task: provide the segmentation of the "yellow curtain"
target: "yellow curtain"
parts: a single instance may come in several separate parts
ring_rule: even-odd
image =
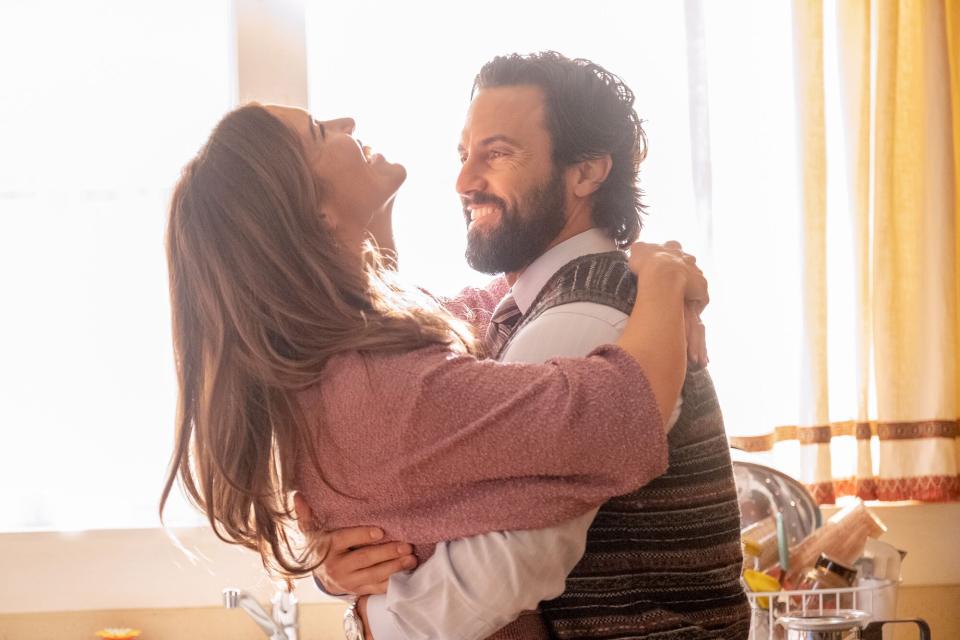
[[[870,145],[871,115],[871,8],[869,2],[854,0],[850,2],[842,1],[837,4],[838,58],[839,84],[845,136],[845,168],[848,184],[854,260],[854,317],[856,349],[855,375],[856,379],[856,425],[855,442],[848,445],[846,454],[855,456],[855,464],[847,467],[853,470],[849,477],[836,480],[831,477],[822,483],[822,492],[829,493],[836,487],[838,493],[846,493],[875,498],[876,492],[873,470],[871,415],[871,379],[874,325],[872,312],[871,251],[870,171],[871,163]]]
[[[794,49],[804,54],[795,56],[795,77],[798,106],[798,132],[803,143],[800,150],[802,236],[804,258],[802,280],[804,305],[801,391],[800,424],[809,428],[829,424],[829,392],[827,322],[827,249],[826,245],[827,183],[823,41],[823,0],[797,0],[794,4]],[[830,459],[829,442],[823,442],[823,438],[816,439],[800,449],[801,465],[811,479],[830,475]]]
[[[951,0],[944,0],[948,51],[953,153],[954,199],[954,207],[955,217],[960,217],[960,5]],[[960,258],[957,262],[955,296],[960,304]],[[955,256],[960,256],[960,224],[956,224]],[[958,375],[955,404],[960,408],[960,375]],[[955,364],[955,370],[960,373],[960,349],[958,349]],[[957,333],[960,336],[960,313],[957,317],[958,326]],[[960,439],[958,439],[958,452],[960,452]]]
[[[877,418],[881,426],[878,496],[887,499],[909,498],[932,499],[956,495],[957,377],[957,325],[956,204],[954,183],[949,61],[945,16],[947,1],[878,0],[876,9],[877,35],[875,150],[873,298]]]
[[[800,451],[802,478],[822,503],[845,494],[888,500],[960,500],[958,409],[960,405],[960,312],[960,224],[960,88],[957,53],[960,46],[960,9],[953,0],[839,0],[835,14],[824,15],[823,0],[793,0],[796,93],[800,137],[804,264],[803,291],[804,312],[802,409],[795,426],[781,427],[765,438],[733,438],[733,445],[755,450]],[[828,216],[850,215],[854,277],[855,364],[832,369],[827,246],[843,240],[830,237]],[[824,70],[824,20],[836,22],[842,132],[828,131],[844,139],[845,166],[828,166]],[[832,403],[830,377],[856,375],[856,403]],[[844,173],[850,194],[844,211],[827,211],[828,182]],[[831,415],[832,406],[855,406],[856,415]]]

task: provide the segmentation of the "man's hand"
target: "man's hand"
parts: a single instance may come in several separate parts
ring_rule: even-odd
[[[375,527],[357,527],[341,529],[330,532],[319,532],[314,522],[312,512],[301,494],[296,493],[294,499],[299,528],[311,542],[318,541],[320,536],[326,536],[329,548],[323,563],[315,570],[314,575],[328,594],[335,595],[365,595],[385,593],[389,577],[399,571],[413,569],[417,563],[411,544],[397,542],[375,543],[383,537],[383,531]]]

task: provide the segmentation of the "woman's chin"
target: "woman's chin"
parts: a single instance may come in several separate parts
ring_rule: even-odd
[[[397,180],[397,188],[404,183],[407,176],[407,170],[402,164],[396,163],[391,163],[384,160],[385,169]]]
[[[399,190],[406,180],[407,174],[405,167],[402,165],[396,164],[389,167],[390,170],[388,175],[390,194],[387,202],[392,202],[396,197]]]

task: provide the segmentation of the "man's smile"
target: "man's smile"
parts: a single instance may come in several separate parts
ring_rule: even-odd
[[[470,220],[475,221],[499,211],[500,208],[490,205],[476,207],[470,208]]]
[[[468,229],[472,228],[477,224],[481,224],[481,221],[486,220],[487,222],[482,224],[488,224],[496,219],[501,212],[500,207],[492,204],[484,204],[482,205],[467,205],[465,212],[468,218]]]

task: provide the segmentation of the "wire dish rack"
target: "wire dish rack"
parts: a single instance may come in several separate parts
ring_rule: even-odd
[[[782,616],[800,613],[815,613],[822,614],[827,611],[852,609],[867,612],[875,619],[895,618],[897,583],[890,580],[872,580],[868,583],[846,588],[765,592],[746,592],[751,608],[751,624],[749,640],[780,640],[785,637],[782,627],[776,624],[776,619]]]

